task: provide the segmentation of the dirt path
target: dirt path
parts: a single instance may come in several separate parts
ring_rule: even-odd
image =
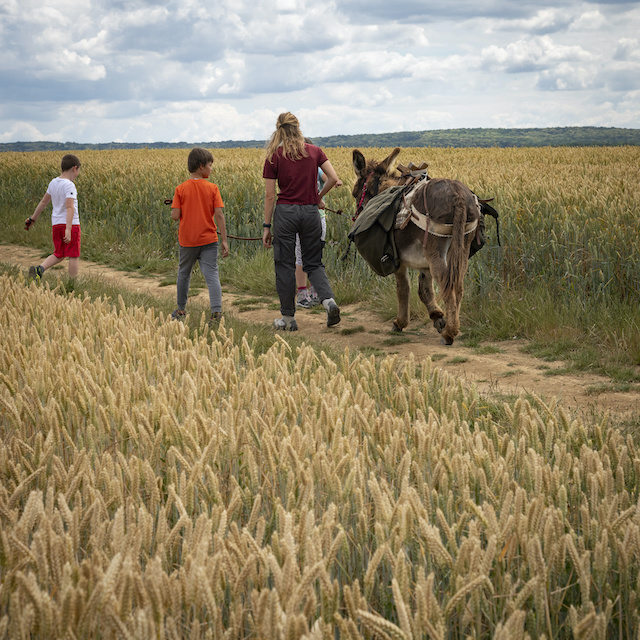
[[[564,367],[562,362],[545,363],[520,351],[526,342],[519,340],[495,343],[483,343],[483,349],[479,350],[465,347],[458,343],[449,348],[441,344],[439,334],[430,326],[412,322],[402,335],[408,342],[397,342],[397,337],[389,333],[390,323],[356,305],[341,305],[342,322],[331,329],[326,328],[326,314],[318,310],[300,310],[296,315],[299,327],[299,335],[315,342],[325,342],[341,349],[357,350],[376,348],[376,353],[395,354],[404,358],[412,352],[417,360],[430,356],[437,366],[475,384],[481,394],[518,395],[523,392],[533,393],[548,400],[555,398],[569,410],[587,415],[608,410],[622,418],[640,412],[640,394],[638,390],[623,392],[615,391],[607,377],[590,374],[569,375],[553,372]],[[82,260],[80,274],[112,281],[131,290],[161,296],[175,297],[175,287],[161,287],[159,277],[144,277],[117,271],[108,267]],[[244,321],[270,325],[277,313],[266,304],[237,305],[240,300],[255,297],[224,292],[223,307],[226,314],[232,314]],[[27,269],[30,264],[40,264],[42,254],[38,250],[10,245],[0,245],[0,261]],[[208,294],[205,290],[196,297],[208,301]],[[66,271],[66,262],[63,267],[55,267],[63,275]]]

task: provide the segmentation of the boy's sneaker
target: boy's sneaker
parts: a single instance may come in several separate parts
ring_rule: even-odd
[[[170,317],[175,320],[182,321],[184,321],[186,316],[186,310],[177,309],[172,312]]]
[[[298,327],[295,318],[286,319],[283,317],[274,320],[273,325],[276,330],[289,331],[297,331]]]
[[[310,300],[311,300],[312,305],[316,305],[321,303],[319,302],[321,302],[317,293],[312,284],[308,288]]]
[[[308,309],[312,307],[313,305],[312,301],[306,289],[298,293],[296,302],[296,306],[301,308]]]
[[[222,317],[222,313],[218,311],[219,312],[212,312],[209,320],[208,323],[210,327],[214,327],[219,325]]]
[[[39,281],[44,273],[44,270],[42,266],[29,266],[28,279],[33,280]]]
[[[330,302],[327,311],[327,327],[334,326],[340,322],[340,310],[338,306],[335,302]]]

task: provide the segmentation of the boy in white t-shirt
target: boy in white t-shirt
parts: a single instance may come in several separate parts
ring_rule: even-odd
[[[37,220],[47,205],[52,203],[52,235],[54,246],[54,253],[49,256],[37,267],[33,266],[29,267],[29,279],[39,279],[47,269],[62,261],[65,257],[69,258],[69,278],[75,278],[78,274],[81,236],[77,196],[77,191],[74,181],[78,176],[81,162],[74,154],[68,154],[62,157],[61,166],[61,175],[50,182],[46,192],[32,215],[25,222],[25,230],[29,230],[30,226]]]

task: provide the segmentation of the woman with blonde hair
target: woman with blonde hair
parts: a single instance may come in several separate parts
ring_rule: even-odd
[[[296,331],[298,327],[295,319],[296,301],[295,256],[296,233],[299,235],[303,260],[303,267],[327,312],[327,327],[340,323],[340,311],[336,302],[322,262],[321,223],[319,208],[325,207],[323,198],[338,181],[338,176],[322,149],[312,144],[306,143],[297,118],[289,111],[278,116],[275,130],[267,144],[263,175],[265,182],[265,198],[263,244],[274,249],[276,288],[280,299],[281,317],[274,320],[274,327],[279,330]],[[322,189],[318,194],[317,185],[318,166],[327,177]],[[279,190],[276,199],[276,182]]]

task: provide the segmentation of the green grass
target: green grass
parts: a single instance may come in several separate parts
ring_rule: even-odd
[[[451,364],[461,364],[467,362],[468,362],[469,358],[465,356],[456,356],[446,361]]]
[[[396,334],[398,335],[393,335],[382,341],[382,344],[386,346],[395,346],[411,342],[411,338],[409,336],[402,334]]]
[[[601,374],[620,382],[640,382],[640,303],[569,299],[557,298],[546,286],[536,286],[524,291],[497,290],[483,297],[464,297],[461,322],[465,330],[465,346],[479,346],[484,341],[498,342],[502,340],[523,339],[529,341],[523,351],[546,362],[563,362],[567,369]]]
[[[347,328],[341,329],[340,332],[343,335],[352,335],[357,333],[361,333],[366,331],[364,326],[362,325],[358,325],[358,326]]]

